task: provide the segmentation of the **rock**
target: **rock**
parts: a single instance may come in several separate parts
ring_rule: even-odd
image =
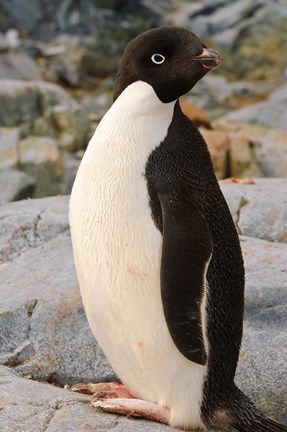
[[[59,147],[64,149],[66,151],[75,151],[81,149],[86,148],[88,141],[90,130],[90,123],[88,115],[85,109],[84,109],[60,87],[50,83],[38,82],[37,84],[37,88],[40,94],[40,98],[42,102],[42,110],[41,117],[52,129],[52,133],[56,136]],[[67,141],[67,134],[69,138]]]
[[[287,334],[286,330],[287,294],[286,269],[287,245],[280,243],[271,243],[249,237],[241,237],[241,244],[244,257],[246,273],[246,297],[243,342],[236,377],[236,382],[244,392],[250,396],[253,400],[265,413],[286,423],[287,419],[286,402],[286,387],[287,383],[286,364],[286,350]],[[273,374],[274,368],[278,371]]]
[[[227,81],[223,78],[219,77],[215,77],[216,79],[211,84],[207,81],[207,77],[205,77],[199,81],[195,87],[185,96],[185,100],[192,105],[203,110],[210,119],[213,119],[225,115],[229,110],[228,105],[223,102],[218,96],[217,92],[218,82],[217,78],[219,78],[219,82],[224,83]]]
[[[87,145],[89,140],[88,138],[90,130],[90,122],[86,112],[78,106],[75,109],[67,111],[67,107],[64,105],[58,105],[53,108],[51,117],[56,129],[61,131],[58,136],[58,144],[60,148],[66,151],[74,151],[85,148]]]
[[[14,80],[1,80],[0,93],[0,122],[2,126],[11,127],[18,127],[22,124],[28,124],[32,130],[32,125],[35,119],[40,115],[39,110],[39,100],[35,85],[30,82]]]
[[[75,393],[47,384],[39,383],[31,380],[20,378],[15,372],[8,368],[2,366],[0,369],[0,386],[1,408],[0,414],[1,422],[1,432],[17,432],[20,430],[24,432],[61,432],[65,431],[72,432],[88,432],[93,431],[104,432],[108,432],[112,430],[115,432],[132,432],[136,431],[141,432],[175,432],[175,430],[167,426],[144,420],[134,420],[121,416],[103,413],[89,405],[89,397]]]
[[[20,80],[18,79],[29,80],[41,80],[41,74],[34,61],[26,54],[22,52],[13,52],[9,51],[11,52],[0,53],[0,79],[13,79]]]
[[[42,73],[47,80],[59,81],[72,87],[94,88],[97,83],[97,78],[108,77],[106,76],[115,75],[118,65],[119,58],[117,56],[100,53],[90,47],[86,46],[78,40],[69,38],[68,40],[59,37],[54,43],[45,48],[44,53],[47,58],[42,64]]]
[[[254,147],[252,141],[245,136],[238,136],[233,138],[231,143],[230,150],[230,168],[232,175],[238,178],[253,177],[264,177],[262,172],[254,154]]]
[[[17,166],[18,162],[18,156],[19,134],[19,129],[15,128],[2,128],[1,126],[0,131],[0,169],[9,168],[13,168]]]
[[[146,29],[146,26],[153,27],[161,24],[166,21],[162,17],[164,9],[172,3],[168,0],[161,2],[156,6],[152,2],[138,0],[121,2],[117,1],[87,0],[83,3],[74,1],[70,2],[63,0],[59,1],[51,0],[49,4],[49,8],[43,8],[41,0],[33,0],[33,4],[28,0],[24,0],[18,4],[16,0],[9,1],[1,0],[0,5],[0,31],[5,31],[9,28],[15,28],[20,30],[22,34],[27,34],[41,40],[50,40],[58,34],[65,33],[71,35],[86,35],[91,33],[96,28],[101,30],[104,37],[108,35],[111,30],[118,29],[117,37],[121,40],[123,32],[120,27],[124,30],[127,35],[137,30],[142,31]]]
[[[222,50],[222,48],[226,50],[226,51],[231,50],[232,47],[236,46],[236,42],[240,37],[240,33],[244,27],[244,21],[236,26],[229,28],[228,28],[224,30],[220,33],[215,34],[213,38],[213,42],[215,42]]]
[[[23,172],[9,169],[0,170],[0,205],[6,202],[15,201],[27,198],[32,197],[35,189],[35,182],[34,178],[27,174]]]
[[[218,179],[226,178],[228,169],[228,153],[230,146],[230,141],[228,135],[224,131],[212,130],[208,130],[201,128],[200,131],[204,138],[208,146],[210,152],[215,173]]]
[[[104,80],[98,85],[99,89],[96,94],[88,95],[83,98],[81,102],[85,108],[89,113],[90,117],[98,123],[111,106],[113,102],[113,96],[112,98],[113,90],[113,80]]]
[[[0,207],[0,256],[2,260],[0,267],[0,329],[3,336],[0,340],[0,358],[2,364],[9,366],[22,375],[63,385],[78,382],[107,380],[115,378],[112,370],[93,337],[86,321],[74,270],[67,215],[68,197],[54,197],[7,204]],[[276,418],[287,421],[284,403],[287,376],[284,355],[286,343],[286,277],[287,241],[282,234],[286,228],[286,179],[258,179],[255,185],[221,185],[232,211],[235,221],[243,235],[241,239],[246,269],[246,309],[243,345],[237,375],[238,385],[255,400],[259,407]],[[17,413],[23,404],[28,410],[27,405],[22,399],[34,392],[33,388],[22,392],[16,384],[11,384],[18,396],[13,399],[14,390],[10,390],[11,397],[2,399],[10,405],[10,398],[20,404],[18,410],[10,406],[9,417],[18,421]],[[25,385],[36,386],[38,399],[47,394],[49,401],[54,400],[49,394],[51,387],[29,381],[21,381]],[[271,228],[268,211],[278,215]],[[101,415],[100,422],[108,419],[109,415]],[[41,410],[46,403],[37,403]],[[251,218],[256,208],[258,216]],[[54,389],[65,396],[64,390]],[[256,236],[274,241],[259,240]],[[80,405],[86,409],[91,410],[84,403]],[[3,390],[3,384],[0,388],[0,398]],[[262,218],[263,207],[266,211]],[[99,418],[95,412],[93,418]]]
[[[231,122],[227,117],[214,121],[213,126],[227,132],[231,140],[231,149],[233,176],[242,176],[251,174],[269,177],[287,177],[287,132],[283,130],[279,130],[268,128],[261,126]],[[244,153],[241,153],[239,148],[240,146]]]
[[[276,87],[277,83],[276,80],[270,80],[262,82],[249,82],[241,80],[239,81],[228,81],[225,77],[213,74],[215,75],[206,75],[185,97],[186,100],[193,105],[202,108],[209,118],[214,119],[244,106],[256,103],[263,98],[265,99],[267,94]]]
[[[255,180],[255,184],[251,185],[222,184],[221,187],[231,211],[235,223],[240,234],[270,241],[287,243],[287,209],[286,205],[287,199],[287,179],[269,179],[263,178]]]
[[[86,147],[90,128],[90,122],[87,114],[69,94],[60,87],[54,84],[39,81],[1,80],[0,101],[0,121],[3,126],[12,127],[16,126],[20,128],[20,132],[23,137],[30,135],[40,135],[49,136],[57,139],[59,146],[64,148],[69,151],[74,151]]]
[[[17,23],[21,30],[31,30],[35,25],[39,24],[41,19],[43,15],[43,10],[40,4],[37,0],[33,0],[33,2],[21,2],[21,4],[18,4],[17,0],[13,0],[8,2],[4,0],[1,0],[0,4],[1,16],[0,25],[0,29],[5,31],[12,27],[17,27]]]
[[[5,174],[5,181],[12,181],[8,189],[3,185],[4,177],[2,179],[2,183],[1,187],[2,195],[0,201],[12,201],[32,196],[36,184],[35,197],[54,195],[61,193],[70,193],[76,172],[80,162],[72,156],[68,155],[62,155],[58,149],[59,143],[52,138],[48,137],[31,136],[23,140],[19,140],[20,130],[16,128],[0,128],[0,170],[11,168],[24,171],[21,175],[18,171]],[[72,130],[68,127],[76,120],[70,117],[65,119],[64,113],[59,110],[56,115],[54,111],[54,124],[64,131],[66,123],[69,132],[62,132],[60,136],[62,147],[68,148],[73,147],[75,143],[74,138],[81,139],[83,143],[86,131],[85,118],[81,125],[79,115],[77,123],[79,128]],[[38,129],[38,132],[45,132],[45,119],[38,118],[34,123],[34,129]]]
[[[0,206],[0,222],[1,226],[0,233],[0,263],[13,261],[22,254],[33,249],[41,246],[45,243],[55,238],[60,234],[68,231],[69,227],[67,210],[69,197],[54,197],[52,198],[36,199],[25,201],[21,201],[6,205]]]
[[[285,108],[287,101],[287,97],[286,90],[281,95],[280,93],[281,89],[278,89],[278,92],[275,92],[273,96],[268,100],[263,102],[259,102],[243,108],[233,111],[229,113],[225,116],[226,121],[242,123],[248,123],[268,126],[269,127],[282,129],[287,131],[287,113]]]
[[[19,48],[20,44],[19,37],[19,32],[15,29],[8,29],[6,33],[4,34],[0,33],[0,52],[11,50]]]
[[[57,143],[52,138],[46,137],[34,137],[32,136],[20,141],[19,148],[19,165],[21,169],[35,178],[36,184],[35,197],[56,195],[62,192],[64,187],[64,166],[61,155],[57,147]]]
[[[65,179],[64,181],[65,185],[64,190],[64,194],[70,194],[72,189],[72,188],[76,175],[78,169],[80,164],[80,160],[71,155],[67,153],[63,153],[63,161],[65,169]]]
[[[61,384],[114,378],[114,374],[96,343],[87,324],[81,301],[74,269],[70,238],[68,234],[67,211],[68,198],[33,200],[21,223],[17,209],[28,207],[25,202],[12,203],[13,208],[2,210],[1,221],[5,228],[5,237],[1,240],[2,250],[1,255],[6,262],[0,266],[1,278],[1,289],[10,286],[9,295],[6,291],[6,301],[1,294],[1,333],[6,335],[2,341],[1,354],[2,363],[13,367],[24,375],[30,375],[39,380],[48,380]],[[17,222],[13,225],[10,218],[6,219],[6,214],[12,211]]]
[[[193,30],[196,34],[200,34],[202,38],[208,38],[229,28],[232,28],[242,21],[247,16],[253,14],[257,6],[255,2],[251,3],[247,0],[236,0],[231,4],[227,1],[219,1],[212,4],[211,2],[202,4],[202,9],[195,12],[190,16]]]
[[[285,84],[277,88],[270,94],[269,99],[269,100],[273,102],[285,101],[286,103],[287,97],[287,84]]]
[[[220,70],[227,76],[237,79],[241,78],[266,80],[272,77],[280,78],[286,66],[286,59],[284,55],[284,47],[287,41],[286,22],[287,12],[286,3],[275,0],[256,0],[252,2],[245,0],[234,0],[231,5],[230,1],[202,2],[198,8],[192,12],[186,24],[187,27],[208,41],[212,41],[215,46],[221,53],[224,60]]]

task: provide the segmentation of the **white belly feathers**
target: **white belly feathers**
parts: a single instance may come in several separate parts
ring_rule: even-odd
[[[206,372],[206,367],[194,364],[181,355],[173,343],[164,318],[160,292],[160,269],[162,237],[152,220],[145,176],[145,167],[149,154],[164,140],[173,116],[174,103],[164,104],[158,99],[151,86],[144,82],[138,81],[127,87],[104,117],[90,142],[79,169],[72,192],[70,204],[70,219],[75,263],[84,306],[91,329],[118,376],[134,395],[170,407],[172,425],[201,426],[200,411],[203,382]]]

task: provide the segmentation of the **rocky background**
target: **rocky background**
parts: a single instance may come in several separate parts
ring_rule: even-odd
[[[68,196],[74,177],[87,144],[101,118],[112,103],[113,81],[123,47],[134,36],[150,27],[171,23],[185,26],[199,35],[209,47],[217,49],[222,55],[222,65],[206,77],[181,101],[183,110],[200,128],[209,146],[218,180],[232,176],[240,178],[253,177],[255,184],[226,184],[222,186],[240,236],[246,267],[246,306],[244,338],[237,375],[237,383],[269,415],[286,422],[287,272],[287,80],[287,0],[217,0],[213,1],[145,0],[0,0],[0,366],[0,430],[4,432],[71,432],[90,431],[141,432],[172,431],[167,427],[100,413],[88,406],[88,397],[72,393],[62,387],[81,381],[109,380],[115,375],[93,337],[85,318],[73,264],[67,212]]]

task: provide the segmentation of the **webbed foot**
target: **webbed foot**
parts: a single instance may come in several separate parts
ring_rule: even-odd
[[[170,423],[169,422],[169,409],[152,402],[138,399],[133,399],[118,398],[116,399],[110,399],[94,401],[92,400],[91,404],[96,407],[100,408],[107,412],[115,413],[125,415],[128,417],[141,417],[150,420],[166,424]]]

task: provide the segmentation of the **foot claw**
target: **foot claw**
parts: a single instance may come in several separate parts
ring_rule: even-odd
[[[84,384],[86,383],[80,383],[78,384],[73,385],[70,387],[70,391],[74,392],[78,392],[84,394],[91,395],[94,393],[92,389],[92,386],[95,384],[90,383]]]

